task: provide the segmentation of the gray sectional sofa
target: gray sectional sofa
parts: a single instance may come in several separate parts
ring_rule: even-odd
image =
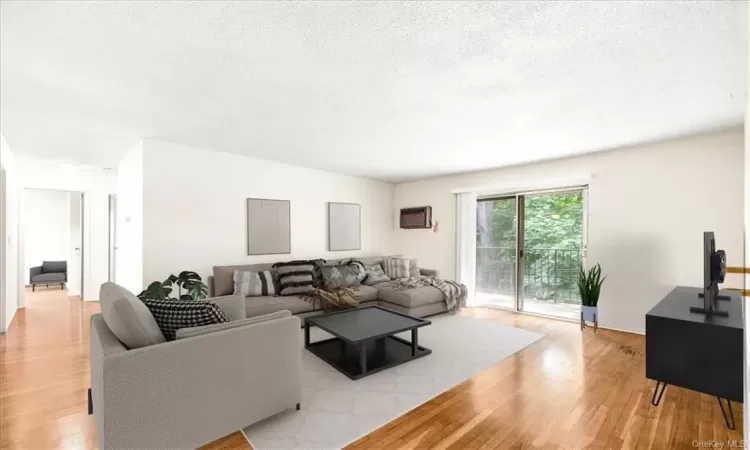
[[[421,317],[442,313],[447,311],[444,295],[439,289],[430,286],[404,290],[395,290],[393,281],[388,281],[370,286],[362,285],[358,287],[358,298],[361,306],[371,306],[376,305],[414,316]],[[256,297],[246,297],[246,313],[248,318],[283,310],[288,310],[293,314],[303,317],[323,313],[321,307],[297,296]],[[209,297],[214,297],[233,294],[234,287],[233,280],[234,270],[255,271],[272,270],[273,263],[225,266],[214,266],[213,275],[208,278]],[[384,257],[349,258],[338,260],[327,260],[327,264],[333,265],[354,259],[361,262],[367,266],[382,262]],[[419,269],[422,276],[438,276],[437,270]]]

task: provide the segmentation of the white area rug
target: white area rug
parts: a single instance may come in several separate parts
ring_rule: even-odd
[[[356,381],[351,380],[306,350],[302,353],[303,380],[302,411],[289,410],[244,429],[244,434],[255,449],[339,449],[500,361],[542,338],[542,334],[502,325],[485,319],[446,315],[432,318],[432,324],[419,330],[419,344],[434,351],[431,355],[391,368]],[[314,327],[311,332],[312,342],[331,336]],[[410,333],[403,333],[401,337],[410,341]]]

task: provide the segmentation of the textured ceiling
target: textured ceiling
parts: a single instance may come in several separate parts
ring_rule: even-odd
[[[552,2],[414,3],[76,2],[4,2],[0,3],[0,124],[11,148],[23,155],[113,167],[140,137],[155,138],[388,181],[402,181],[441,174],[489,168],[604,149],[738,124],[743,120],[745,97],[745,2]]]

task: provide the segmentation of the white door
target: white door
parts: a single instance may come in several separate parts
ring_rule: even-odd
[[[0,167],[0,332],[5,332],[6,298],[7,285],[6,274],[6,202],[6,175],[5,170]]]
[[[82,288],[81,284],[82,274],[81,256],[82,252],[82,194],[78,192],[69,192],[69,212],[70,256],[68,259],[68,271],[67,284],[69,296],[80,296]]]
[[[112,194],[109,197],[109,271],[108,280],[112,282],[116,281],[116,253],[117,249],[116,242],[116,220],[117,216],[116,212],[117,204],[117,200],[116,195]]]

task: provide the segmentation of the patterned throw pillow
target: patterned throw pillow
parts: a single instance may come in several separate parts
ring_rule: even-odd
[[[384,270],[385,274],[391,279],[407,278],[410,276],[409,267],[409,259],[405,258],[387,258],[383,260]]]
[[[315,263],[311,261],[301,260],[281,263],[277,263],[272,266],[277,271],[279,284],[279,294],[283,296],[312,292],[314,288],[314,277]]]
[[[331,291],[347,287],[359,286],[361,283],[361,278],[359,266],[358,264],[349,263],[349,264],[330,266],[324,266],[320,269],[322,274],[324,289]]]
[[[245,297],[252,296],[275,296],[276,292],[273,277],[270,271],[255,272],[247,271],[241,271],[235,270],[233,275],[234,283],[234,290],[233,294]]]
[[[357,260],[352,259],[346,264],[353,265],[356,272],[356,276],[358,283],[356,284],[361,284],[367,276],[367,274],[365,266],[362,262]]]
[[[183,300],[169,299],[161,300],[147,299],[143,301],[150,311],[167,341],[175,340],[175,334],[178,329],[229,322],[229,320],[219,306],[209,300]]]
[[[323,286],[322,274],[320,268],[326,264],[326,259],[317,259],[315,260],[310,260],[310,262],[314,264],[313,283],[314,287],[318,288],[322,288]]]
[[[391,280],[384,272],[382,266],[379,264],[375,264],[366,268],[366,273],[367,275],[363,283],[368,286],[387,281]]]

